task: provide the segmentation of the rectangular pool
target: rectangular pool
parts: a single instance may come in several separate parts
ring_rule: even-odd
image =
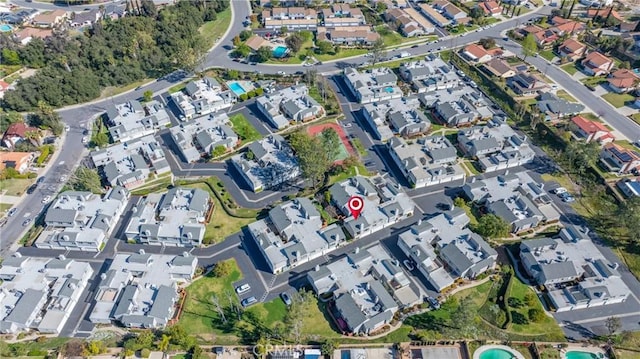
[[[245,90],[239,83],[235,82],[232,82],[228,83],[229,88],[238,96],[242,95],[243,94],[247,92]]]
[[[278,46],[273,49],[273,56],[276,58],[280,58],[284,57],[287,53],[288,51],[287,47],[283,46]]]

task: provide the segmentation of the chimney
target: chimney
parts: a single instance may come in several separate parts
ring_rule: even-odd
[[[100,276],[101,280],[105,280],[107,277],[106,273],[102,273]]]
[[[358,254],[360,252],[360,248],[358,247],[356,247],[355,250],[355,254]]]
[[[145,250],[143,249],[139,249],[138,253],[141,255],[144,255],[145,254]]]
[[[320,269],[320,266],[318,265],[315,266],[315,270],[317,273]]]

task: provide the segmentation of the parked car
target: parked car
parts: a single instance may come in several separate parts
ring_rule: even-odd
[[[432,297],[426,297],[427,301],[434,310],[438,310],[440,308],[440,304],[439,301]]]
[[[550,191],[554,194],[560,195],[564,193],[567,193],[567,189],[563,187],[559,187],[552,190]]]
[[[287,74],[283,71],[278,71],[277,74],[283,76]]]
[[[249,284],[246,283],[241,285],[235,288],[236,292],[236,293],[241,294],[249,291],[251,288]]]
[[[22,226],[26,226],[30,224],[32,222],[32,218],[28,218],[24,220],[22,224]]]
[[[67,181],[68,180],[68,176],[67,175],[63,175],[59,178],[59,182],[62,183]]]
[[[571,203],[575,201],[575,198],[573,196],[569,195],[568,196],[564,196],[562,199],[563,201],[567,203]]]
[[[421,45],[416,44],[416,45],[411,46],[411,48],[417,48]]]
[[[41,202],[44,204],[49,202],[51,200],[51,196],[49,195],[48,195],[44,197]]]
[[[256,303],[257,303],[257,299],[256,298],[252,296],[253,297],[246,298],[241,301],[241,304],[243,307],[247,307]]]
[[[17,208],[12,208],[7,212],[7,216],[9,217],[12,217],[17,212]]]
[[[292,301],[289,295],[285,292],[284,292],[280,294],[280,296],[284,303],[288,306],[290,306],[292,303]]]

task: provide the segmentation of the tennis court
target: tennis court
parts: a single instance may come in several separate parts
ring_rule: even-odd
[[[331,128],[335,130],[338,134],[341,140],[340,152],[335,160],[338,164],[351,155],[355,155],[355,152],[348,139],[342,127],[335,123],[326,123],[321,125],[309,126],[307,129],[308,134],[315,136],[322,132],[325,128]]]

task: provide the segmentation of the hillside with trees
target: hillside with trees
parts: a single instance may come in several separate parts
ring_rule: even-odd
[[[0,39],[0,45],[3,49],[2,58],[8,57],[15,63],[39,70],[34,76],[18,81],[15,91],[7,91],[2,105],[5,110],[27,111],[34,109],[42,101],[53,107],[59,107],[87,101],[99,97],[102,89],[108,86],[122,86],[147,78],[157,78],[178,69],[193,70],[198,64],[207,49],[206,42],[198,30],[205,22],[216,20],[216,14],[229,6],[229,0],[203,1],[182,1],[157,11],[150,0],[142,0],[142,7],[133,12],[138,16],[130,16],[114,21],[107,19],[95,24],[93,28],[82,35],[74,37],[58,35],[43,40],[35,38],[25,46],[19,46],[4,34]]]

